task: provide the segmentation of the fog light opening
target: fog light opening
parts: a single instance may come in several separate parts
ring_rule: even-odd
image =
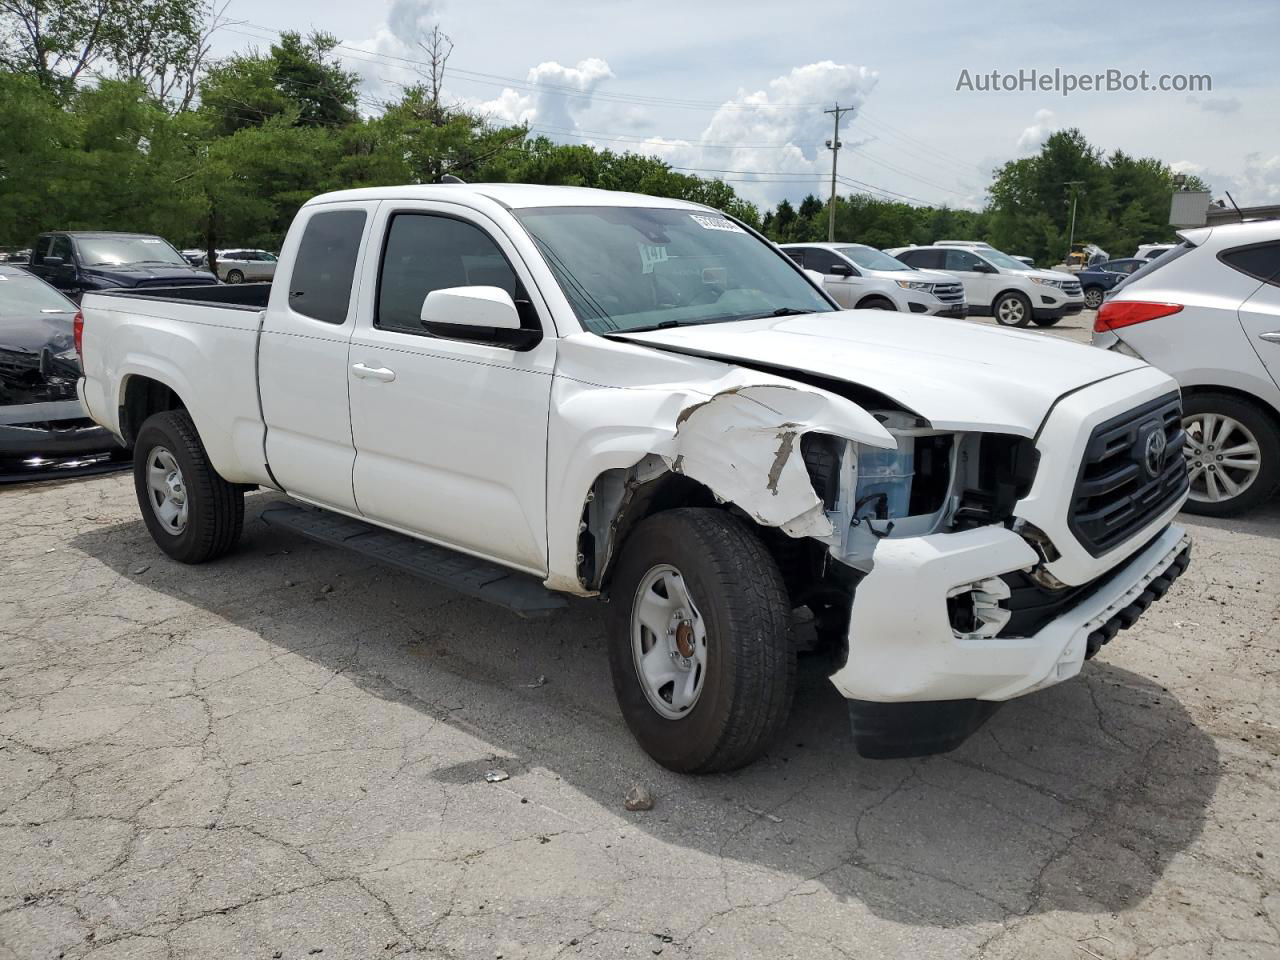
[[[947,593],[947,607],[949,620],[955,635],[962,639],[985,639],[997,636],[1010,620],[1012,613],[1001,604],[1011,597],[1009,585],[999,578],[990,578],[954,588]]]

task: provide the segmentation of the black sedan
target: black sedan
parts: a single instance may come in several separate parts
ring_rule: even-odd
[[[48,284],[20,268],[0,264],[0,482],[99,472],[127,465],[124,451],[109,432],[91,421],[76,396],[76,386],[81,370],[74,340],[75,304]]]

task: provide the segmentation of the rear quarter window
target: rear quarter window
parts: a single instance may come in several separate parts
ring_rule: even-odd
[[[326,323],[341,324],[345,322],[348,312],[355,269],[367,214],[361,210],[338,210],[316,213],[308,220],[297,252],[289,286],[289,305],[293,311]]]
[[[1218,257],[1220,261],[1235,270],[1257,280],[1270,284],[1280,286],[1280,240],[1230,249],[1220,253]]]

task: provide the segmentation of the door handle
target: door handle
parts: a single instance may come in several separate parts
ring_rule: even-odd
[[[1265,341],[1276,343],[1280,343],[1280,331],[1273,331],[1260,334],[1259,338]]]
[[[352,373],[358,378],[376,380],[384,382],[395,381],[396,375],[393,370],[383,367],[370,367],[362,363],[356,363],[351,366]]]

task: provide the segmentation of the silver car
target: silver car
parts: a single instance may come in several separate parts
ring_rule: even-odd
[[[258,281],[270,281],[274,277],[277,261],[275,254],[262,250],[239,248],[219,252],[217,262],[217,276],[229,284]]]

